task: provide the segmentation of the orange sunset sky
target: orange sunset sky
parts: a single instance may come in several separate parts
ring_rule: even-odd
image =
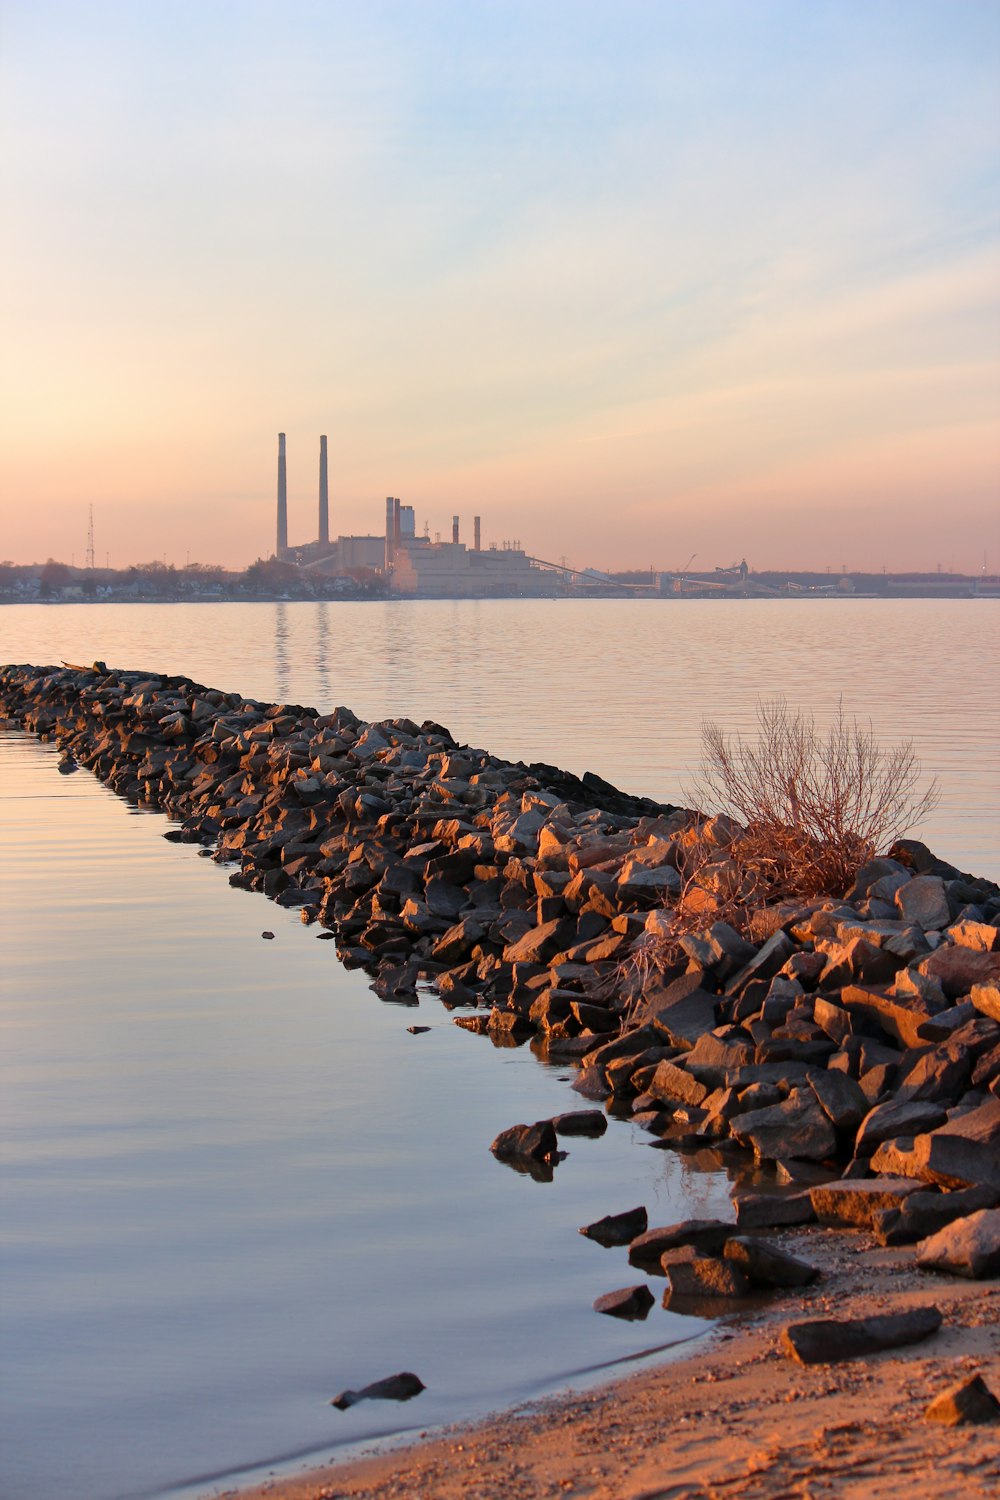
[[[314,537],[319,433],[329,434],[333,534],[379,531],[388,493],[414,505],[419,528],[449,534],[452,514],[482,515],[484,543],[517,538],[534,555],[607,568],[727,565],[745,555],[753,567],[880,569],[1000,569],[1000,15],[996,0],[486,0],[174,0],[155,6],[123,0],[0,0],[2,402],[0,449],[0,558],[83,560],[92,504],[98,561],[245,564],[273,549],[276,432],[287,432],[291,541]]]

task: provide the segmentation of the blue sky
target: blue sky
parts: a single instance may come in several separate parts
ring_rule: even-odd
[[[400,494],[438,531],[454,512],[483,514],[486,539],[518,537],[537,554],[602,565],[669,565],[689,555],[803,566],[981,566],[984,547],[999,559],[1000,5],[841,0],[473,3],[90,3],[0,0],[0,176],[5,437],[0,449],[1,554],[23,560],[84,550],[87,505],[94,504],[99,547],[121,564],[150,556],[245,562],[272,546],[275,432],[288,431],[292,538],[314,535],[317,434],[330,433],[334,529],[378,530],[384,494]]]

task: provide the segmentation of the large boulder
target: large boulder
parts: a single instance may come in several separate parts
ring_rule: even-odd
[[[721,1253],[734,1224],[712,1219],[706,1220],[693,1219],[681,1221],[673,1225],[649,1229],[637,1236],[629,1245],[629,1260],[631,1264],[651,1270],[659,1269],[664,1254],[685,1246],[710,1255]]]
[[[810,1284],[818,1278],[819,1272],[817,1268],[765,1241],[752,1236],[730,1236],[724,1247],[724,1257],[738,1265],[751,1284],[772,1288],[796,1288]]]
[[[991,1097],[974,1109],[956,1115],[943,1126],[915,1138],[913,1149],[920,1173],[928,1180],[947,1186],[971,1186],[979,1183],[1000,1189],[1000,1099]]]
[[[873,1354],[922,1341],[937,1331],[942,1324],[942,1315],[936,1307],[926,1306],[895,1314],[882,1314],[860,1319],[819,1319],[787,1325],[782,1334],[782,1345],[786,1354],[805,1365],[831,1363]]]
[[[953,1222],[919,1244],[917,1250],[917,1264],[921,1269],[958,1275],[971,1279],[991,1278],[1000,1275],[1000,1209],[983,1210]]]
[[[961,998],[969,995],[974,986],[983,985],[1000,981],[1000,952],[980,952],[961,945],[943,944],[919,962],[918,968],[920,972],[938,979],[946,995],[952,998]]]
[[[822,1223],[839,1227],[872,1228],[876,1214],[890,1208],[898,1208],[906,1197],[920,1190],[920,1182],[907,1178],[875,1178],[871,1179],[844,1180],[818,1185],[810,1189],[809,1196],[816,1218]]]
[[[926,931],[944,929],[950,921],[950,909],[945,882],[937,875],[917,875],[898,888],[895,893],[895,902],[904,919],[916,923]]]
[[[645,1319],[655,1300],[648,1287],[644,1283],[602,1295],[593,1302],[594,1311],[626,1320],[633,1321]]]
[[[645,1232],[648,1225],[647,1211],[643,1205],[632,1210],[613,1215],[607,1215],[600,1219],[580,1228],[579,1233],[605,1247],[619,1246],[629,1244]]]
[[[645,987],[637,1019],[656,1030],[661,1039],[666,1038],[670,1044],[683,1049],[691,1049],[700,1036],[712,1031],[717,1024],[717,999],[701,988],[698,975],[684,975],[666,984],[657,977]]]
[[[833,1154],[836,1148],[836,1137],[833,1125],[812,1090],[806,1087],[792,1089],[787,1099],[777,1105],[739,1115],[732,1122],[732,1133],[741,1144],[751,1146],[761,1159],[793,1158],[809,1160],[821,1160]]]

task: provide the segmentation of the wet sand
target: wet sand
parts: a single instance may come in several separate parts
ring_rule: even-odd
[[[1000,1284],[934,1276],[915,1270],[913,1248],[880,1249],[868,1235],[810,1228],[769,1235],[769,1239],[821,1267],[824,1277],[814,1286],[731,1316],[679,1359],[599,1389],[530,1404],[464,1428],[449,1428],[410,1446],[262,1484],[240,1494],[240,1500],[460,1500],[539,1500],[543,1497],[595,1500],[780,1500],[786,1497],[886,1500],[907,1495],[913,1500],[975,1500],[1000,1494],[1000,1424],[950,1427],[923,1418],[933,1397],[976,1372],[1000,1398]],[[932,1303],[945,1316],[942,1330],[923,1343],[865,1359],[827,1366],[801,1367],[780,1351],[781,1326],[802,1317],[857,1317]]]

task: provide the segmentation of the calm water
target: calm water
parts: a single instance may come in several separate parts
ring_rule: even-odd
[[[417,1012],[380,1004],[293,915],[227,885],[225,871],[164,839],[162,818],[133,813],[84,773],[60,778],[52,748],[0,733],[0,910],[3,914],[0,1283],[3,1287],[1,1493],[12,1500],[51,1496],[70,1484],[80,1500],[214,1489],[212,1477],[511,1402],[583,1369],[688,1335],[692,1325],[655,1308],[647,1324],[623,1325],[591,1313],[593,1297],[633,1279],[622,1252],[600,1250],[575,1233],[590,1218],[645,1201],[654,1220],[723,1209],[728,1189],[615,1121],[602,1141],[578,1141],[550,1184],[535,1184],[492,1161],[487,1146],[500,1127],[574,1105],[564,1073],[460,1031],[430,999]],[[93,660],[186,672],[208,684],[273,698],[442,720],[458,737],[508,755],[594,770],[633,790],[676,799],[706,716],[746,728],[757,696],[779,691],[825,718],[842,699],[887,737],[911,736],[945,794],[926,836],[938,851],[975,872],[1000,875],[998,606],[992,602],[602,603],[22,607],[0,609],[0,660]],[[368,1404],[342,1414],[325,1404],[339,1390],[403,1368],[416,1369],[429,1389],[408,1407]],[[433,1029],[422,1037],[405,1032],[416,1019]]]

